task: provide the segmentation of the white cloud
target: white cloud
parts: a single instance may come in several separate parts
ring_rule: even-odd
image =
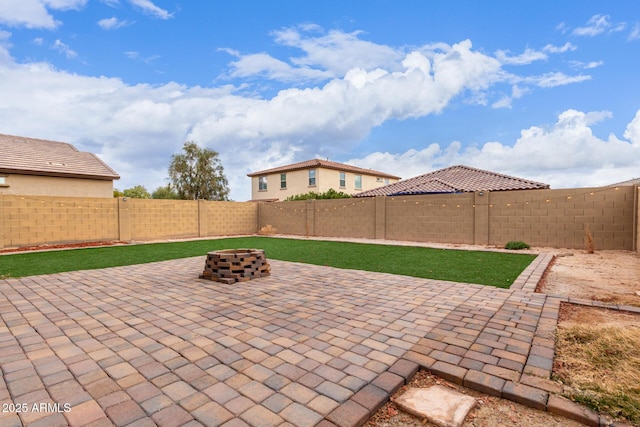
[[[512,100],[521,98],[526,93],[530,92],[530,90],[526,88],[522,88],[517,85],[512,85],[512,91],[510,96],[505,95],[497,101],[492,104],[492,108],[496,109],[501,108],[512,108]]]
[[[127,25],[127,21],[122,21],[115,17],[110,17],[112,18],[107,18],[99,20],[98,23],[99,26],[104,29],[107,30],[117,29]]]
[[[524,53],[516,56],[509,56],[507,51],[500,50],[496,52],[496,57],[502,64],[517,65],[522,65],[529,64],[535,61],[546,60],[548,57],[544,52],[538,51],[528,48],[527,48]]]
[[[633,120],[629,123],[624,133],[624,137],[631,141],[636,148],[640,148],[640,111],[638,111],[635,116]]]
[[[49,12],[50,9],[55,10],[78,10],[85,6],[88,0],[2,0],[2,4],[0,8],[0,23],[18,27],[23,26],[27,28],[35,28],[54,29],[61,23],[55,20]]]
[[[0,10],[0,22],[12,26],[23,26],[29,28],[37,28],[54,29],[59,23],[49,13],[44,3],[39,0],[3,0]]]
[[[10,53],[11,44],[9,40],[12,34],[4,30],[0,30],[0,66],[10,66],[14,63]]]
[[[421,150],[412,149],[403,153],[375,152],[363,158],[351,159],[349,163],[398,175],[406,179],[458,163],[547,183],[554,188],[597,186],[610,184],[635,177],[640,167],[640,110],[628,126],[623,136],[630,141],[620,140],[614,134],[605,140],[597,138],[589,127],[612,116],[609,112],[585,113],[573,110],[567,110],[559,115],[557,122],[549,127],[535,126],[522,130],[520,138],[512,145],[496,142],[487,142],[478,148],[461,149],[461,142],[453,141],[445,148],[436,143]]]
[[[607,32],[615,32],[622,31],[626,27],[625,23],[611,23],[609,15],[596,14],[590,18],[586,26],[575,28],[572,33],[573,34],[579,36],[587,36],[592,37]]]
[[[360,39],[361,32],[346,33],[336,30],[326,33],[315,24],[307,24],[295,27],[282,29],[272,33],[277,43],[283,45],[300,49],[304,53],[299,56],[288,58],[288,62],[274,58],[266,53],[242,55],[233,49],[220,49],[240,59],[231,63],[230,77],[240,77],[259,76],[287,82],[296,81],[325,81],[331,78],[340,78],[353,68],[361,68],[368,71],[378,68],[397,70],[407,52]]]
[[[568,42],[561,46],[556,46],[548,44],[541,50],[537,50],[528,48],[521,54],[513,56],[510,56],[508,51],[498,50],[495,55],[498,60],[503,64],[514,65],[526,65],[537,61],[549,59],[547,53],[554,54],[563,53],[569,51],[577,50],[578,47]]]
[[[332,72],[335,77],[343,76],[346,72],[355,67],[371,70],[379,67],[388,68],[394,67],[403,58],[404,53],[386,45],[382,45],[360,39],[361,32],[346,33],[341,31],[333,30],[317,37],[308,37],[293,27],[274,32],[276,41],[284,45],[298,48],[304,51],[305,55],[291,58],[291,62],[302,67],[317,67]],[[320,27],[309,25],[302,29],[309,31],[321,32]]]
[[[141,9],[146,13],[152,16],[162,19],[169,19],[173,17],[173,15],[167,11],[159,7],[149,0],[130,0],[131,3]]]
[[[628,37],[628,39],[629,41],[638,40],[640,39],[640,23],[636,23],[632,29]]]
[[[50,8],[57,10],[78,10],[82,8],[87,4],[88,0],[42,0],[42,2]]]
[[[222,140],[241,137],[245,139],[278,140],[285,138],[293,141],[302,140],[311,145],[319,140],[327,141],[326,135],[330,133],[333,144],[342,145],[346,141],[355,141],[365,136],[372,128],[390,119],[403,119],[422,116],[440,111],[456,96],[467,90],[482,90],[500,79],[500,65],[495,59],[473,51],[470,41],[464,41],[449,47],[447,51],[431,52],[429,58],[417,51],[409,54],[400,65],[402,70],[391,72],[380,69],[368,70],[361,68],[352,68],[343,79],[333,79],[322,87],[283,90],[270,100],[254,100],[250,108],[240,114],[227,114],[197,125],[193,131],[199,135],[215,135]]]
[[[556,26],[556,30],[560,31],[563,34],[565,34],[567,31],[568,30],[567,26],[565,22],[561,22]]]
[[[305,67],[294,67],[265,53],[258,53],[260,54],[238,55],[240,60],[231,62],[231,71],[228,76],[234,78],[259,77],[286,82],[299,82],[322,81],[332,77],[330,73]],[[230,53],[233,51],[226,49]]]
[[[563,46],[555,46],[550,44],[546,45],[543,49],[544,52],[553,53],[563,53],[569,51],[574,51],[578,48],[570,42],[566,42]]]
[[[535,84],[540,87],[548,88],[583,82],[591,79],[591,76],[585,75],[569,76],[561,72],[556,72],[552,73],[549,73],[531,78],[524,79],[524,80]]]
[[[57,39],[52,46],[53,49],[64,54],[68,59],[73,59],[77,57],[78,56],[77,52],[76,52],[69,47],[69,46]]]
[[[593,69],[598,67],[604,64],[604,62],[602,61],[593,61],[585,63],[586,62],[576,61],[569,61],[570,66],[575,69]]]

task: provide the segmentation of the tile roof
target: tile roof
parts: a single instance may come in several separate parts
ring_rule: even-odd
[[[608,185],[607,187],[627,186],[629,186],[640,185],[640,178],[634,178],[629,180]]]
[[[369,175],[373,175],[377,177],[396,179],[400,179],[400,177],[381,172],[370,169],[366,169],[346,164],[319,159],[313,159],[305,161],[282,166],[274,168],[251,173],[246,176],[250,177],[290,171],[309,169],[318,167],[362,174]]]
[[[461,165],[457,165],[442,169],[392,184],[356,194],[355,197],[367,197],[385,195],[444,193],[484,191],[495,191],[537,189],[548,189],[550,185],[542,183]]]
[[[108,180],[115,180],[121,177],[105,163],[92,153],[79,151],[71,144],[60,142],[8,135],[0,134],[0,172],[34,175],[56,176]]]

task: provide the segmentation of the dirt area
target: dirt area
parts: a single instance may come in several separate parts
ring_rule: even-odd
[[[622,251],[597,251],[593,254],[589,254],[584,251],[569,251],[559,254],[539,289],[542,292],[604,302],[614,304],[640,306],[640,257],[636,252]]]
[[[25,252],[29,252],[49,250],[56,249],[72,249],[88,247],[108,246],[124,244],[127,244],[127,242],[117,241],[97,241],[95,242],[88,242],[68,244],[57,244],[47,245],[27,246],[12,248],[0,249],[0,254],[6,253]]]

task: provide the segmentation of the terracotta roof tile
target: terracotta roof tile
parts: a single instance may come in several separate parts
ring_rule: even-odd
[[[629,186],[640,185],[640,178],[633,178],[633,179],[608,185],[607,187],[627,186]]]
[[[120,179],[119,175],[105,163],[92,153],[79,151],[72,145],[67,143],[16,136],[0,134],[0,172],[27,174],[32,175],[65,176],[94,179],[109,180]]]
[[[309,169],[318,167],[337,170],[376,176],[377,177],[396,179],[400,179],[400,177],[377,171],[370,169],[366,169],[346,164],[319,159],[314,159],[305,161],[282,166],[274,168],[251,173],[246,176],[252,177],[297,170]]]
[[[353,195],[357,197],[365,197],[385,195],[443,193],[485,191],[498,191],[532,189],[542,189],[549,188],[549,185],[521,178],[514,177],[484,170],[459,165],[446,168],[388,185]]]

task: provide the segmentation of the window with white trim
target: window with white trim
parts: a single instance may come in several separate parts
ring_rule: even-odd
[[[310,186],[315,186],[316,184],[316,169],[311,169],[308,171],[309,185]]]
[[[355,189],[357,190],[361,190],[362,188],[362,176],[360,175],[355,175]]]

